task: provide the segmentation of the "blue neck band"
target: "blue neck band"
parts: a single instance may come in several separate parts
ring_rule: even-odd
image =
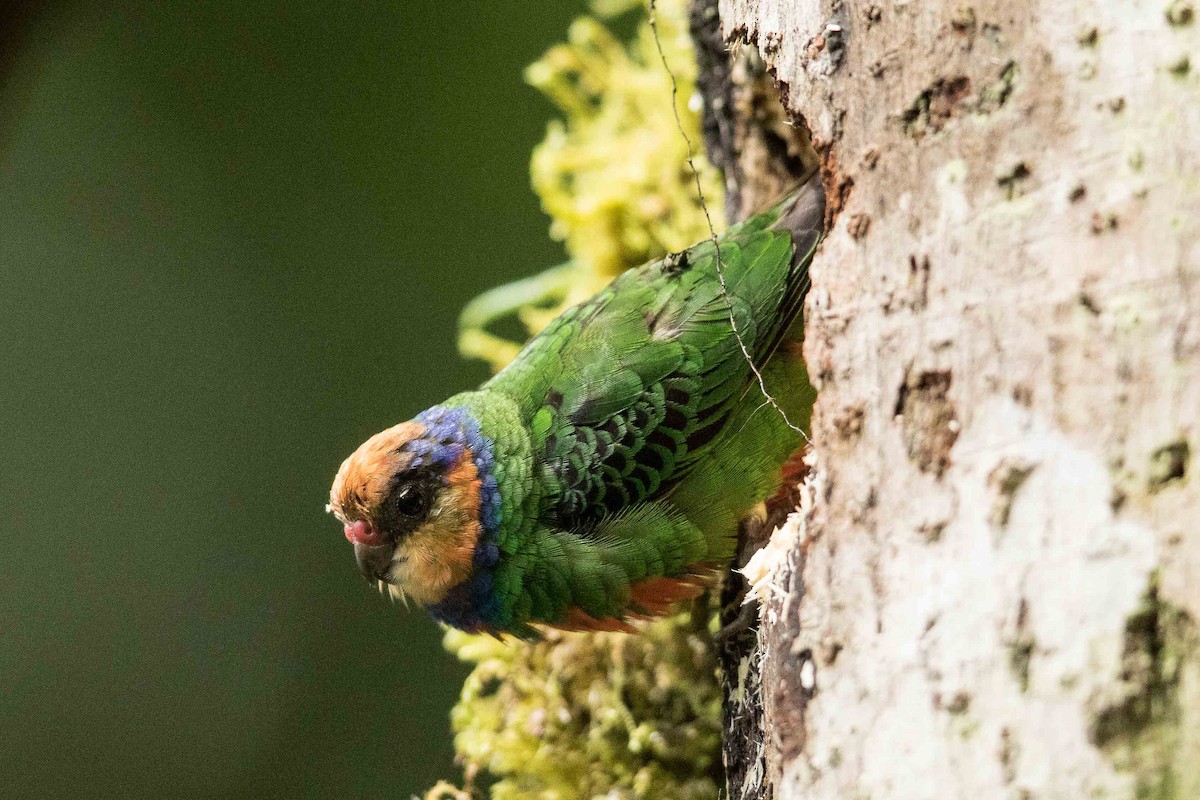
[[[494,472],[494,447],[491,439],[483,435],[478,424],[466,409],[434,406],[414,418],[427,430],[425,437],[410,443],[407,448],[416,454],[417,460],[449,470],[465,454],[469,454],[476,468],[480,485],[479,500],[480,535],[474,553],[474,570],[469,578],[451,589],[441,601],[428,607],[431,614],[442,622],[467,631],[478,631],[498,615],[498,598],[494,596],[492,569],[499,560],[498,536],[501,519],[501,498]]]

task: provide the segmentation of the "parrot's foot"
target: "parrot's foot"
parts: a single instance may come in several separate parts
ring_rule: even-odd
[[[747,586],[743,577],[737,573],[770,538],[772,532],[785,523],[789,515],[800,505],[800,485],[807,473],[808,467],[804,459],[809,447],[802,447],[788,458],[781,471],[781,483],[776,492],[742,521],[739,533],[739,554],[735,561],[733,580],[727,580],[721,619],[724,623],[714,635],[714,642],[718,648],[730,651],[738,650],[737,645],[743,634],[757,631],[759,616],[759,604],[757,600],[745,601]]]
[[[736,617],[718,629],[713,638],[716,646],[723,649],[747,632],[756,631],[759,618],[759,605],[756,599],[742,605]]]

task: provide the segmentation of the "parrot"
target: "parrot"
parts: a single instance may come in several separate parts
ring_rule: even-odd
[[[823,234],[825,203],[820,176],[815,174],[773,205],[708,240],[621,274],[591,298],[564,311],[526,344],[509,364],[475,390],[463,392],[369,438],[339,465],[326,509],[340,521],[361,573],[393,597],[417,602],[441,623],[472,633],[538,639],[541,629],[632,632],[642,620],[665,615],[702,593],[731,564],[739,521],[779,486],[783,464],[803,445],[815,394],[802,359],[802,310],[809,286],[809,265]]]

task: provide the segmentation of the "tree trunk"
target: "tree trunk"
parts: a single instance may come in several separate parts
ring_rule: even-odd
[[[734,130],[762,107],[736,100],[749,58],[720,64],[720,42],[756,52],[778,81],[791,120],[812,136],[828,194],[828,234],[815,260],[807,310],[805,354],[819,391],[802,506],[747,569],[762,603],[761,632],[750,653],[736,653],[729,681],[727,754],[732,798],[1200,798],[1200,477],[1200,84],[1200,21],[1193,1],[1033,0],[866,2],[859,0],[725,0],[696,6],[710,145],[730,181],[731,216],[746,205],[765,164]]]

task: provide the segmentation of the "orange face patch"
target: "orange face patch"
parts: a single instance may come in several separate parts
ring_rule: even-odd
[[[465,454],[448,474],[446,484],[439,492],[427,521],[400,544],[396,552],[404,561],[395,568],[393,574],[397,587],[420,603],[429,604],[441,601],[450,589],[468,578],[473,570],[475,549],[480,535],[479,506],[480,484],[476,468],[469,454]]]
[[[425,522],[396,545],[389,579],[393,593],[408,596],[424,604],[439,602],[450,589],[470,577],[474,561],[474,551],[480,535],[479,506],[480,480],[470,453],[466,451],[446,472]],[[426,435],[426,427],[416,422],[405,422],[374,435],[360,446],[341,466],[331,488],[329,508],[344,524],[364,520],[378,529],[380,525],[380,510],[396,475],[410,468],[415,457],[404,449],[407,444]]]
[[[396,474],[407,468],[412,459],[411,455],[402,451],[403,446],[424,434],[424,427],[414,422],[404,422],[374,435],[356,449],[341,465],[331,487],[329,509],[343,523],[361,520],[374,521],[373,511],[378,509],[384,498],[391,481]]]

